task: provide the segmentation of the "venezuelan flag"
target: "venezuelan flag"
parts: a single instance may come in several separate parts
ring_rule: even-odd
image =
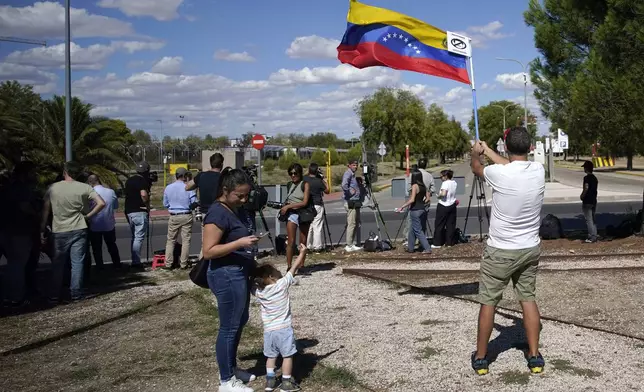
[[[364,68],[372,66],[383,66],[395,69],[412,71],[455,80],[463,83],[470,84],[465,57],[447,51],[447,32],[409,16],[385,9],[366,5],[354,0],[350,0],[350,6],[347,18],[347,28],[341,43],[338,47],[338,58],[341,62],[350,64],[357,68]]]

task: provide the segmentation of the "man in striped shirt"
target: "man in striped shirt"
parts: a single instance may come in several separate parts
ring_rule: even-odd
[[[283,358],[282,373],[282,381],[279,387],[281,391],[288,392],[299,391],[300,387],[292,380],[293,356],[297,352],[292,322],[289,293],[289,289],[295,282],[294,275],[304,262],[307,248],[301,244],[297,260],[284,277],[273,265],[267,264],[257,267],[256,276],[252,292],[256,296],[261,308],[261,314],[264,327],[264,354],[267,358],[267,377],[265,391],[273,391],[278,387],[275,374],[276,359],[280,354]]]

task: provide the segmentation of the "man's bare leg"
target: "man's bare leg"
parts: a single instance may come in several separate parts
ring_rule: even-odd
[[[495,307],[490,305],[481,305],[479,313],[478,323],[477,346],[477,351],[475,355],[475,359],[483,359],[487,355],[488,345],[494,327]]]
[[[523,314],[523,321],[529,348],[528,356],[531,357],[537,356],[539,352],[539,338],[541,325],[540,318],[540,313],[536,302],[532,301],[521,302]]]

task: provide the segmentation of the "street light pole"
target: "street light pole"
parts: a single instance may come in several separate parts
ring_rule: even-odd
[[[518,63],[522,68],[523,69],[524,85],[524,125],[527,130],[528,127],[528,120],[527,97],[527,69],[528,63],[524,65],[521,61],[515,59],[509,58],[497,58],[497,60],[506,61],[510,61]]]
[[[72,143],[71,120],[71,54],[71,38],[70,15],[70,0],[66,0],[65,5],[65,155],[67,163],[72,161]]]
[[[513,106],[515,104],[512,104],[504,106],[498,105],[492,105],[490,106],[501,108],[503,111],[503,130],[507,129],[506,126],[506,109],[509,107]]]

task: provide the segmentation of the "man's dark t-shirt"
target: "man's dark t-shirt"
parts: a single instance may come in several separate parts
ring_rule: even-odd
[[[208,211],[209,208],[215,200],[218,189],[218,186],[220,178],[220,172],[208,171],[197,173],[194,179],[194,182],[197,186],[199,190],[200,206],[202,212]]]
[[[150,187],[148,182],[142,175],[136,175],[131,177],[126,181],[125,188],[125,213],[128,214],[136,212],[147,212],[147,207],[141,197],[141,190],[145,190],[149,192]]]
[[[598,180],[594,174],[587,174],[584,178],[583,182],[584,188],[587,183],[588,185],[588,189],[582,202],[584,204],[590,204],[592,205],[597,204],[597,194]]]
[[[305,176],[304,180],[309,183],[310,189],[310,194],[312,201],[314,205],[323,205],[323,193],[326,188],[323,182],[323,180],[317,177]]]

